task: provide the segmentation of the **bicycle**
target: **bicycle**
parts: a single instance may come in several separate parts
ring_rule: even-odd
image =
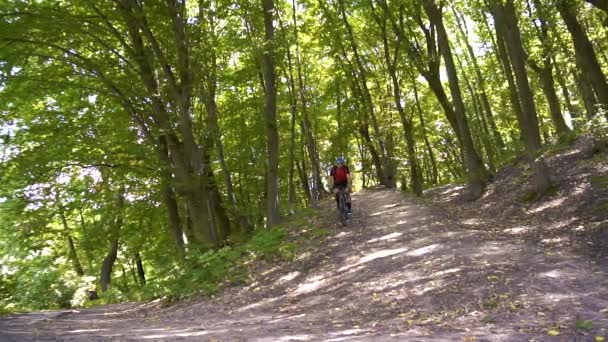
[[[347,196],[346,189],[345,187],[341,187],[339,188],[338,199],[338,213],[341,223],[343,226],[347,226],[349,218],[349,214],[347,200]]]

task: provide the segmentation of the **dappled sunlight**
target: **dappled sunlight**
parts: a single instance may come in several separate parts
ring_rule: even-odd
[[[513,234],[519,234],[527,232],[530,230],[530,227],[524,226],[515,226],[517,227],[508,228],[503,230],[504,233]]]
[[[381,207],[388,208],[392,208],[397,206],[401,203],[394,203],[392,204],[384,205]]]
[[[432,281],[426,282],[420,285],[414,287],[414,291],[415,295],[419,296],[424,294],[430,291],[443,287],[444,283],[443,281],[439,280],[434,280]]]
[[[299,295],[307,293],[309,293],[316,290],[325,285],[326,285],[327,281],[323,276],[316,276],[309,279],[307,279],[307,282],[300,284],[297,289],[293,291],[294,296],[295,295]]]
[[[540,277],[541,276],[552,278],[558,278],[562,277],[562,274],[560,270],[556,269],[546,272],[540,273]]]
[[[334,237],[339,238],[340,238],[352,235],[352,232],[348,231],[349,232],[344,231],[339,233]]]
[[[336,337],[327,339],[326,341],[331,341],[333,342],[350,340],[353,335],[360,335],[360,334],[368,332],[370,330],[358,328],[352,328],[354,329],[349,329],[330,333],[331,336],[338,336]]]
[[[396,249],[388,249],[377,251],[360,258],[358,261],[352,264],[341,267],[338,271],[340,272],[351,268],[368,262],[380,258],[382,258],[401,253],[407,250],[407,248],[400,248]]]
[[[253,303],[251,304],[238,309],[237,311],[246,311],[251,309],[260,307],[274,302],[278,300],[281,297],[276,297],[272,298],[267,298],[260,301],[256,303]]]
[[[474,250],[470,250],[470,253],[476,257],[487,256],[513,256],[512,253],[521,251],[515,247],[517,246],[511,245],[507,245],[496,242],[487,242],[475,248]]]
[[[288,282],[294,279],[301,274],[300,273],[299,271],[298,271],[294,271],[296,272],[287,273],[289,274],[282,276],[283,277],[279,278],[278,283],[281,283]]]
[[[435,278],[443,276],[449,274],[453,273],[457,273],[461,271],[462,269],[459,267],[455,268],[451,268],[446,270],[436,272],[431,274],[430,277]]]
[[[401,233],[395,232],[381,237],[372,239],[368,241],[368,243],[372,243],[380,241],[389,240],[393,240],[402,235],[404,233]]]
[[[76,334],[78,333],[89,332],[93,332],[106,331],[109,329],[78,329],[76,330],[68,331],[68,333]],[[163,329],[156,329],[159,330],[165,330]]]
[[[397,207],[392,209],[376,212],[371,214],[368,216],[373,217],[383,215],[390,215],[395,212],[401,210],[406,209],[403,207]]]
[[[563,203],[567,198],[566,197],[562,197],[549,201],[547,201],[541,205],[533,209],[528,210],[528,213],[537,213],[546,210],[546,209],[558,207],[562,205]]]
[[[440,191],[439,193],[445,200],[447,202],[461,195],[461,191],[465,189],[465,186],[447,186],[445,190]]]
[[[577,196],[582,194],[587,191],[591,189],[591,184],[589,183],[583,183],[579,185],[572,191],[571,195]]]
[[[295,335],[285,336],[281,337],[274,341],[308,341],[313,339],[313,336],[306,334],[298,334],[300,335]]]
[[[547,244],[557,244],[561,242],[566,241],[566,238],[561,237],[558,237],[554,238],[545,238],[541,240],[542,243]]]
[[[441,245],[439,244],[434,244],[427,246],[413,250],[407,253],[408,256],[421,256],[432,252],[438,249]]]
[[[145,339],[156,339],[165,338],[186,337],[190,337],[201,336],[209,334],[209,332],[207,331],[194,331],[190,332],[186,330],[176,330],[174,331],[166,331],[168,332],[164,334],[148,335],[141,336],[138,338]]]
[[[475,226],[483,224],[484,222],[483,220],[476,218],[469,218],[471,219],[466,219],[461,221],[463,224],[468,225],[473,225]]]
[[[305,313],[301,313],[303,314],[291,315],[286,315],[277,317],[272,320],[271,323],[279,323],[284,321],[289,320],[306,317],[308,315]]]
[[[396,249],[387,249],[372,253],[360,259],[359,264],[365,263],[379,258],[382,258],[396,254],[401,253],[407,250],[407,248],[400,248]]]

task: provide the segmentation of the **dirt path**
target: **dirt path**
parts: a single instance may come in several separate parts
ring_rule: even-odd
[[[432,208],[392,191],[371,189],[354,195],[355,214],[353,226],[346,228],[332,228],[330,235],[292,263],[267,269],[251,286],[228,289],[215,299],[156,310],[154,302],[146,305],[128,304],[76,311],[60,311],[12,316],[0,319],[0,341],[123,341],[127,340],[204,341],[377,341],[381,340],[408,341],[594,341],[596,337],[608,335],[608,270],[579,256],[548,253],[535,246],[491,240],[487,234],[469,229]]]

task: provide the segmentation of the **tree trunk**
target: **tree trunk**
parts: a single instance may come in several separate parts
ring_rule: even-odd
[[[480,100],[483,107],[483,114],[485,114],[485,118],[489,124],[492,132],[493,139],[501,153],[505,146],[503,139],[498,130],[490,102],[488,98],[486,90],[485,79],[482,73],[473,49],[468,39],[469,36],[466,21],[461,19],[461,14],[457,12],[457,11],[454,5],[452,8],[456,18],[457,26],[467,49],[470,61],[472,62],[477,82]]]
[[[505,40],[515,75],[521,101],[522,111],[523,115],[520,119],[520,127],[526,148],[528,159],[535,174],[534,184],[536,193],[540,195],[544,194],[548,189],[550,185],[549,170],[543,158],[539,155],[541,147],[541,142],[539,130],[538,118],[532,90],[531,90],[526,70],[525,63],[526,58],[521,39],[516,13],[514,7],[513,0],[507,0],[506,4],[495,3],[493,7],[493,14],[495,17],[496,25],[502,27],[505,36]]]
[[[523,115],[519,92],[517,87],[506,46],[504,37],[503,28],[496,23],[494,25],[496,33],[496,46],[497,50],[496,53],[500,62],[503,67],[505,76],[506,77],[509,91],[509,97],[512,110],[518,122],[521,122]],[[516,140],[524,140],[521,136],[521,129],[520,131],[520,137]],[[489,30],[489,27],[487,20],[485,23]]]
[[[605,76],[598,61],[592,44],[576,16],[574,0],[557,0],[557,8],[569,31],[572,37],[575,49],[575,55],[579,65],[589,80],[593,88],[599,103],[606,108],[608,108],[608,84]]]
[[[576,125],[580,125],[580,122],[576,122],[580,119],[580,113],[578,107],[573,105],[570,92],[566,83],[566,77],[568,73],[556,72],[556,78],[560,87],[565,104],[568,112],[572,120],[572,125],[576,127]],[[553,60],[553,64],[555,65],[555,60]]]
[[[172,184],[172,175],[170,170],[165,166],[162,173],[163,183],[163,197],[169,218],[169,226],[176,246],[178,257],[182,261],[185,257],[185,243],[183,237],[183,233],[182,226],[179,214],[179,208],[176,196]],[[165,137],[160,137],[158,150],[160,159],[166,166],[170,164],[168,153],[167,145]]]
[[[559,136],[569,133],[571,130],[567,125],[563,116],[558,98],[556,92],[554,79],[552,73],[552,66],[546,66],[543,68],[538,68],[537,71],[541,82],[542,88],[550,108],[551,117],[557,133]]]
[[[146,283],[145,273],[141,256],[139,252],[137,252],[135,256],[136,265],[139,282],[140,285],[145,285]]]
[[[538,38],[542,46],[542,65],[537,65],[533,59],[529,58],[529,64],[532,68],[539,76],[541,82],[541,86],[548,102],[552,120],[558,136],[569,133],[571,130],[566,124],[555,88],[555,82],[553,76],[553,65],[552,54],[554,49],[549,36],[549,27],[545,19],[546,15],[546,11],[543,4],[538,0],[533,0],[535,10],[537,19],[533,21],[537,32]],[[530,4],[528,1],[528,7],[531,17],[533,16]]]
[[[468,177],[469,193],[470,197],[474,199],[480,197],[483,192],[487,178],[487,172],[473,142],[466,115],[465,105],[462,99],[457,73],[450,47],[447,33],[444,26],[441,11],[437,6],[434,0],[425,0],[424,7],[427,14],[436,27],[437,31],[437,39],[440,52],[444,60],[447,73],[456,116],[457,125],[456,129],[461,132],[462,144],[464,151]]]
[[[301,109],[302,115],[301,119],[306,140],[306,146],[309,156],[313,173],[313,182],[311,190],[312,207],[317,209],[321,190],[322,183],[319,181],[321,176],[319,156],[314,136],[312,127],[308,113],[308,105],[304,83],[302,69],[302,64],[300,52],[298,33],[298,25],[296,15],[296,6],[295,1],[292,1],[292,16],[294,31],[294,35],[296,51],[296,59],[298,82],[299,96],[301,104]]]
[[[109,228],[108,243],[108,252],[102,262],[100,274],[101,292],[106,292],[111,284],[112,270],[117,257],[120,231],[122,227],[123,223],[124,193],[124,188],[120,190],[116,207],[114,222],[111,223]]]
[[[379,179],[380,184],[390,187],[394,185],[394,179],[391,179],[390,171],[385,170],[385,164],[387,160],[386,152],[381,144],[379,154],[376,149],[369,133],[369,118],[371,117],[374,130],[377,136],[377,140],[381,142],[382,140],[376,120],[374,110],[374,105],[368,85],[367,72],[359,52],[352,28],[347,18],[343,0],[338,0],[342,20],[347,30],[349,42],[353,51],[354,58],[357,65],[358,73],[360,79],[360,85],[364,106],[363,111],[364,115],[360,126],[359,131],[362,135],[372,155],[372,160],[376,168],[377,175]]]
[[[265,34],[264,44],[263,65],[265,92],[265,115],[267,142],[267,174],[266,178],[267,206],[267,226],[269,227],[280,222],[278,177],[279,141],[276,104],[277,100],[276,77],[274,50],[274,28],[273,24],[274,12],[274,0],[262,0]]]
[[[402,103],[401,91],[399,81],[396,72],[396,63],[401,43],[399,40],[395,51],[395,57],[391,59],[387,35],[386,24],[386,12],[384,19],[377,18],[378,24],[381,26],[385,60],[389,75],[392,81],[392,85],[394,102],[400,117],[403,126],[407,149],[408,163],[410,167],[410,174],[411,188],[415,195],[421,196],[423,191],[420,173],[418,163],[415,152],[415,144],[413,132],[413,124],[410,118],[406,115],[404,107]]]
[[[415,78],[412,81],[413,86],[416,109],[417,114],[420,121],[421,129],[425,143],[426,148],[429,156],[431,167],[431,180],[432,184],[438,184],[439,178],[438,173],[438,169],[434,152],[432,147],[429,141],[425,122],[421,105],[419,100],[417,87]]]
[[[78,276],[84,276],[84,272],[75,247],[65,215],[63,208],[59,208],[59,213],[64,229],[64,233],[66,237],[66,241],[68,246],[68,254],[69,258],[72,262],[74,270]]]

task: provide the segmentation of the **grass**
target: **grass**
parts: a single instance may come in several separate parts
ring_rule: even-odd
[[[576,319],[575,325],[576,329],[581,330],[589,330],[593,329],[593,322],[589,320]]]

